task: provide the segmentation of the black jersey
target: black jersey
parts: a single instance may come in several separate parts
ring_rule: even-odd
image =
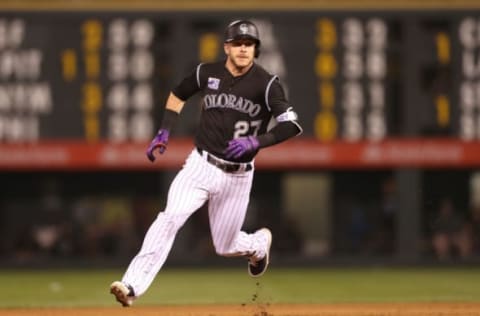
[[[199,125],[195,137],[195,145],[225,160],[224,152],[230,139],[252,135],[256,136],[266,133],[269,122],[272,117],[276,117],[287,111],[290,107],[277,76],[271,74],[255,63],[246,74],[235,77],[228,71],[224,62],[201,64],[176,87],[172,91],[178,98],[185,101],[200,90],[202,94],[202,111]],[[243,162],[252,160],[257,152],[242,156],[238,161]]]

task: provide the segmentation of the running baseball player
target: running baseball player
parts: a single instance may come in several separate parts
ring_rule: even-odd
[[[269,228],[262,228],[253,233],[247,233],[241,230],[246,214],[253,178],[254,158],[260,149],[282,142],[301,133],[302,129],[297,120],[297,115],[287,100],[277,76],[270,74],[253,61],[260,54],[260,41],[258,29],[251,21],[240,20],[230,23],[225,31],[224,48],[226,59],[215,63],[200,64],[174,88],[167,99],[162,125],[146,152],[148,159],[154,162],[156,152],[162,154],[166,151],[170,134],[186,101],[197,92],[201,92],[203,97],[201,119],[195,138],[195,146],[169,188],[166,207],[153,222],[146,234],[140,251],[131,261],[121,281],[111,283],[110,291],[124,307],[131,306],[134,300],[144,294],[165,262],[178,231],[189,217],[208,200],[208,211],[211,234],[216,253],[222,256],[248,258],[248,272],[253,277],[260,277],[267,269],[272,236]],[[276,120],[276,125],[268,131],[267,126],[273,116]]]

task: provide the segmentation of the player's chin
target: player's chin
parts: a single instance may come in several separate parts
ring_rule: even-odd
[[[242,68],[247,67],[253,62],[253,59],[249,58],[236,58],[235,63],[238,68]]]

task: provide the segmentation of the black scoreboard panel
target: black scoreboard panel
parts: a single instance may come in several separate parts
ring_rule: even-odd
[[[1,137],[3,141],[23,141],[49,139],[82,139],[90,142],[105,139],[116,141],[143,141],[150,137],[154,131],[157,112],[154,106],[167,87],[162,70],[169,61],[171,34],[168,23],[137,16],[105,16],[55,13],[55,14],[16,15],[1,17],[0,34],[4,39],[0,46],[0,97],[3,101]]]
[[[361,15],[357,16],[353,15],[334,17],[322,16],[316,19],[314,39],[316,53],[314,67],[316,78],[317,111],[313,127],[313,133],[318,139],[325,140],[344,139],[350,141],[358,141],[363,139],[378,140],[398,134],[397,111],[400,105],[400,99],[393,97],[398,90],[400,60],[400,26],[398,19],[381,17],[377,15]]]
[[[469,14],[457,20],[455,24],[456,33],[452,39],[455,50],[454,54],[455,58],[455,62],[452,67],[454,70],[452,87],[455,87],[455,91],[451,94],[455,97],[455,102],[457,106],[457,125],[458,135],[467,140],[480,140],[480,14]]]
[[[354,142],[365,140],[375,141],[401,137],[453,137],[463,140],[479,140],[480,133],[480,12],[378,11],[370,12],[364,11],[249,13],[230,12],[214,13],[136,12],[9,12],[0,14],[0,143],[37,142],[44,140],[134,142],[149,141],[158,127],[165,99],[170,89],[200,62],[209,62],[223,57],[223,30],[228,21],[248,15],[259,27],[262,39],[261,55],[257,62],[280,77],[285,84],[289,98],[299,113],[305,129],[304,137],[311,137],[325,142],[339,140]],[[181,135],[190,135],[194,129],[199,113],[197,97],[187,104],[177,131]]]

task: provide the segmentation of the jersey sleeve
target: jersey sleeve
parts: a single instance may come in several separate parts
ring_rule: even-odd
[[[202,64],[200,64],[188,75],[185,77],[183,79],[177,86],[172,89],[172,93],[180,99],[185,101],[196,93],[200,90],[200,71]]]
[[[266,101],[270,111],[277,122],[288,121],[293,121],[297,119],[296,113],[294,112],[292,107],[286,98],[284,90],[282,86],[279,81],[278,77],[273,77],[271,83],[267,89],[267,96]]]
[[[273,77],[266,91],[267,95],[266,99],[267,105],[275,121],[275,127],[271,130],[274,135],[275,133],[275,143],[284,139],[286,139],[292,136],[301,134],[303,130],[298,120],[298,116],[288,101],[285,95],[284,90],[277,77]]]

